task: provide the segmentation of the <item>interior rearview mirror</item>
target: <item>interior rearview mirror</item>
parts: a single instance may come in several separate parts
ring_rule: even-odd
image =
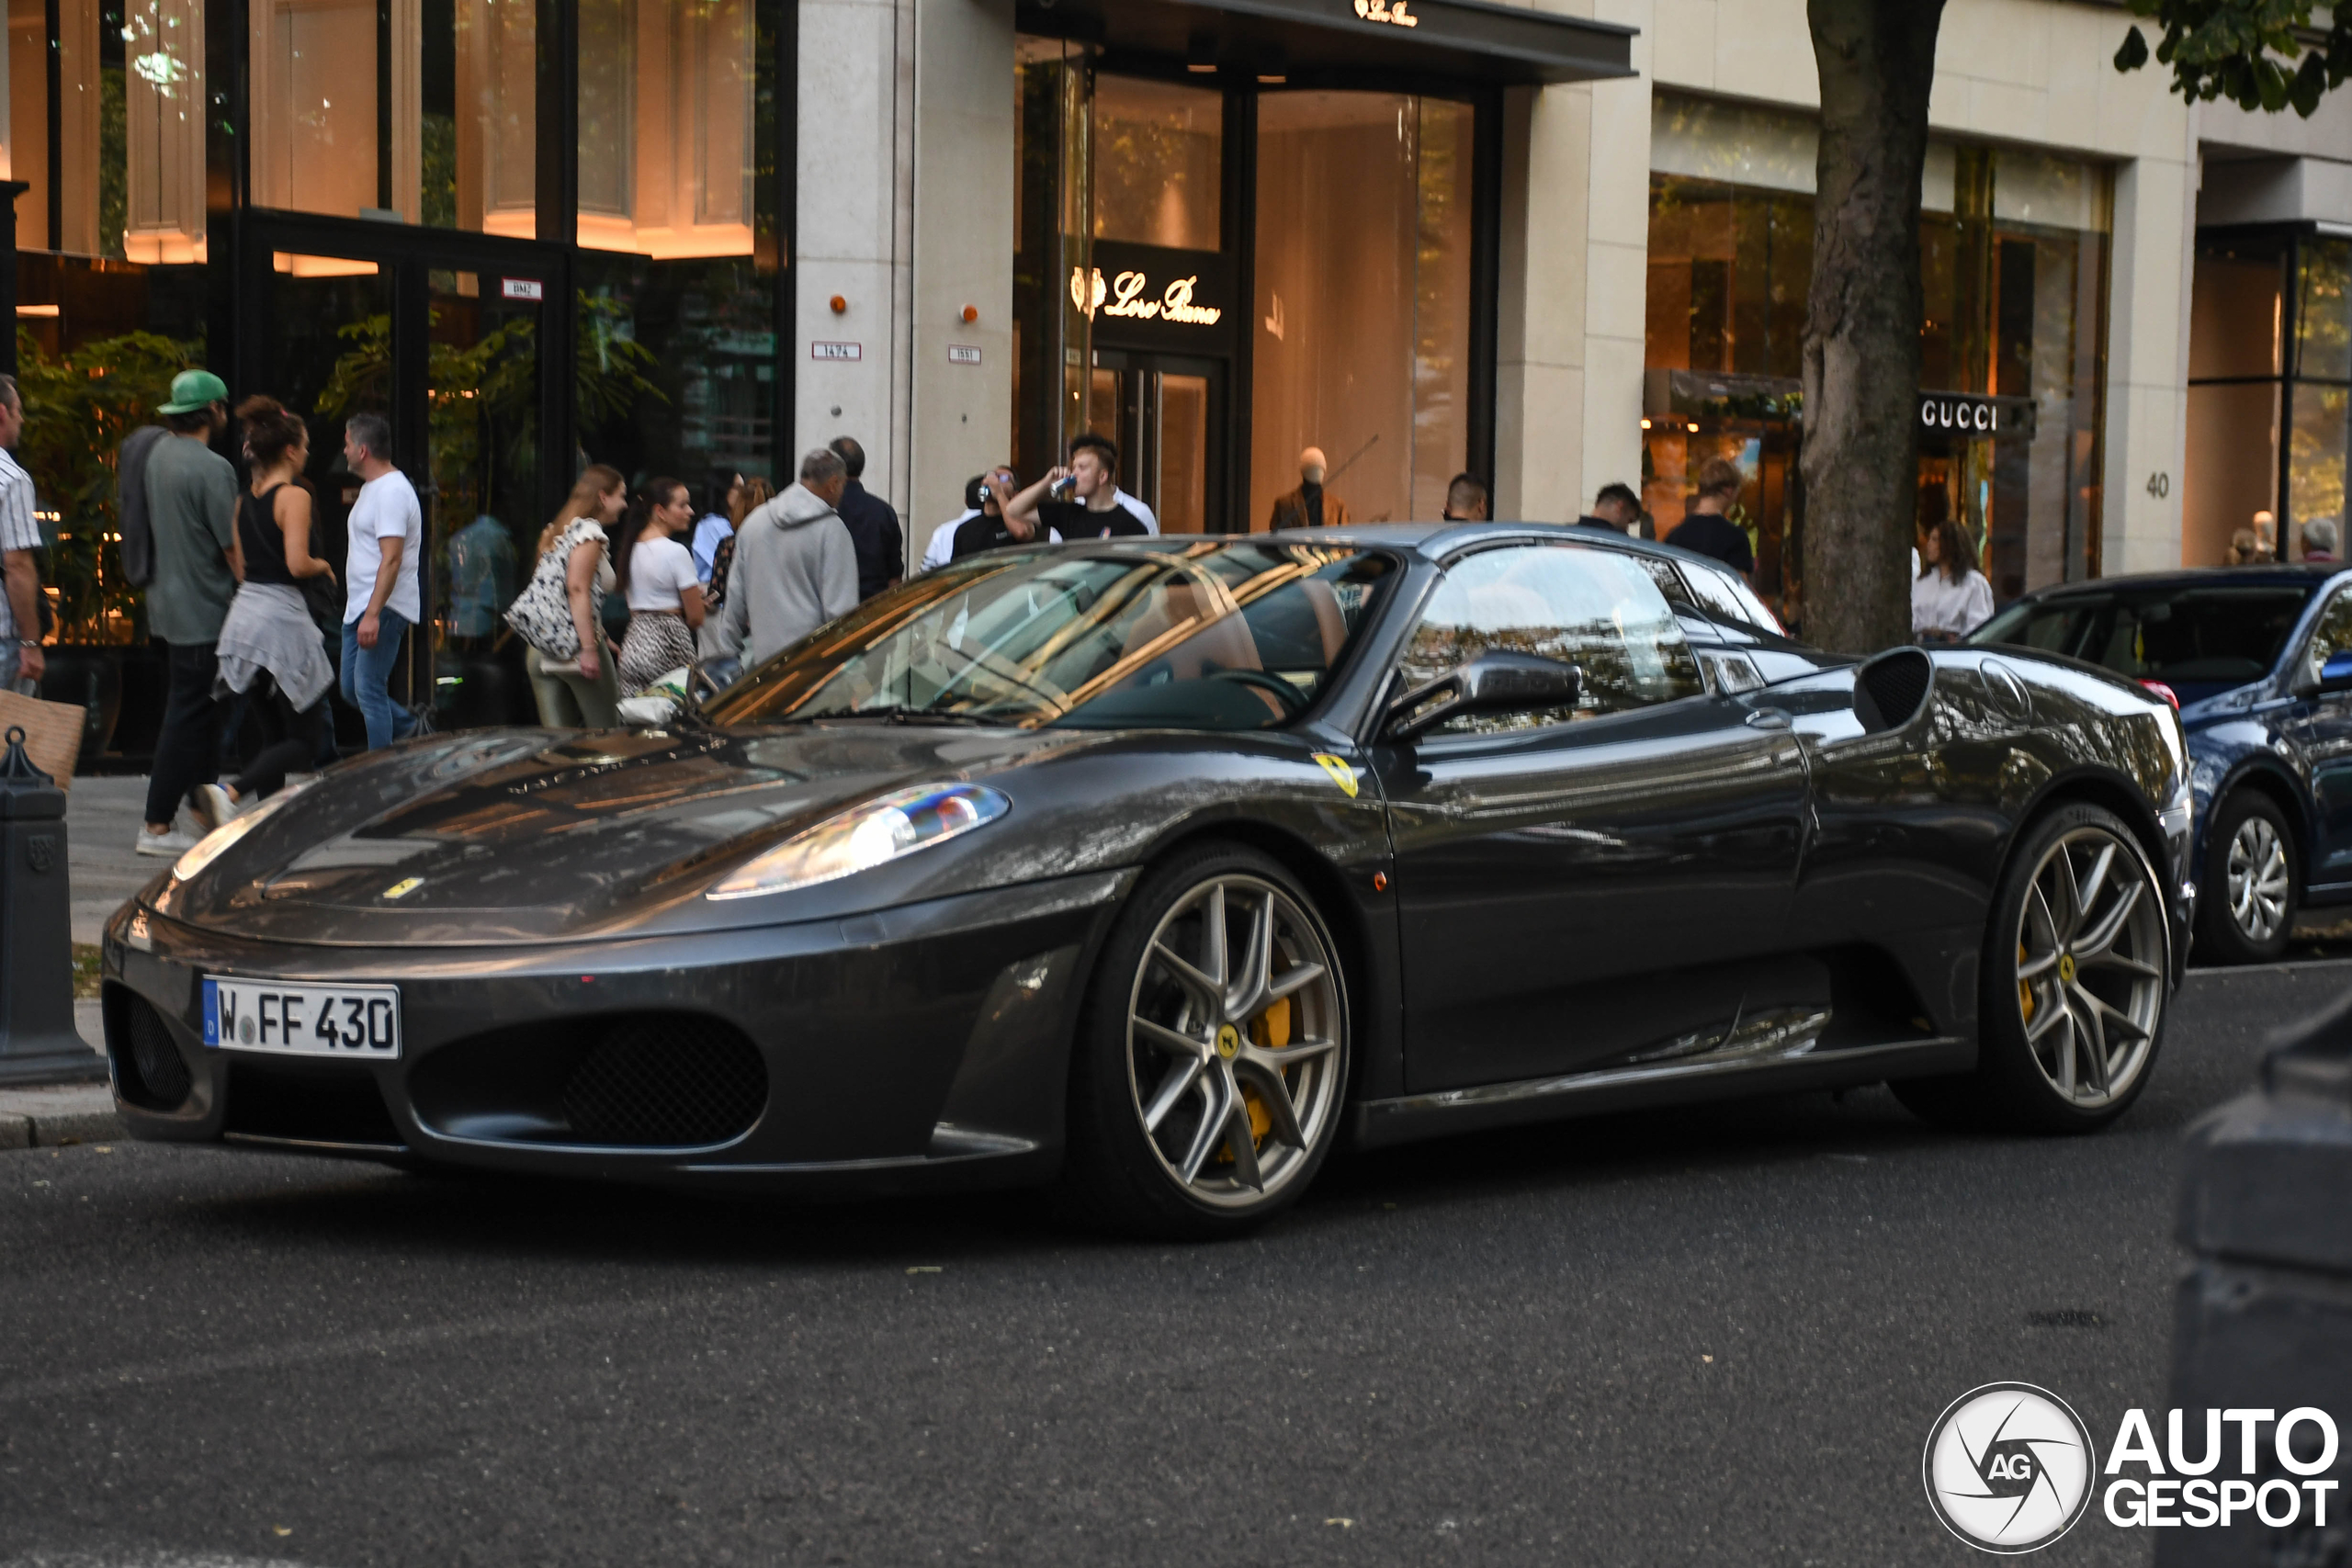
[[[1387,707],[1385,738],[1403,742],[1451,719],[1469,714],[1527,713],[1576,706],[1581,691],[1581,672],[1577,666],[1542,656],[1505,651],[1487,651],[1395,699]]]

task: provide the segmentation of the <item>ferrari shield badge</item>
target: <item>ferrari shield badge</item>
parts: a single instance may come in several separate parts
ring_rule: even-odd
[[[1354,798],[1360,794],[1355,772],[1343,759],[1329,753],[1315,753],[1313,758],[1326,772],[1348,797]]]

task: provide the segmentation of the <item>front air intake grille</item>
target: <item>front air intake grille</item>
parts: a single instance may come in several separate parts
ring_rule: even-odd
[[[704,1145],[725,1142],[748,1130],[764,1106],[767,1089],[764,1064],[757,1050],[739,1034],[686,1018],[645,1017],[616,1021],[579,1062],[563,1089],[560,1102],[575,1137],[583,1142],[637,1146]]]
[[[408,1077],[409,1099],[422,1122],[443,1135],[491,1142],[619,1148],[692,1148],[727,1144],[747,1134],[764,1111],[770,1081],[759,1047],[731,1024],[704,1014],[662,1012],[522,1026],[453,1042],[421,1057]]]
[[[139,1109],[160,1112],[176,1111],[187,1102],[193,1086],[192,1075],[164,1019],[150,1003],[123,986],[109,983],[103,993],[102,1012],[108,1053],[114,1066],[117,1087],[123,1099]]]
[[[292,1059],[282,1061],[257,1058],[232,1060],[228,1064],[223,1129],[226,1135],[363,1150],[398,1150],[405,1143],[378,1087],[373,1069],[360,1064]]]
[[[1873,732],[1903,728],[1916,716],[1926,702],[1934,680],[1934,666],[1928,655],[1914,647],[1887,651],[1864,664],[1857,674],[1854,707],[1866,731]]]

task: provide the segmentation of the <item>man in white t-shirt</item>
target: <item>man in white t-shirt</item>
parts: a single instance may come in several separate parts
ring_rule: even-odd
[[[347,519],[346,604],[342,639],[341,691],[365,717],[369,750],[382,749],[414,730],[415,716],[396,705],[389,691],[390,679],[400,660],[407,630],[422,618],[417,567],[424,547],[421,507],[412,483],[390,461],[389,421],[378,413],[361,412],[347,420],[344,453],[348,467],[364,483]]]
[[[1155,511],[1144,502],[1117,487],[1114,480],[1112,498],[1113,504],[1123,508],[1142,523],[1149,535],[1156,536],[1160,532]]]

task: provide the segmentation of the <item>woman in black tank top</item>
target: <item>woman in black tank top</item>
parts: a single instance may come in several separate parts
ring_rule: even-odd
[[[295,604],[254,599],[252,608],[259,625],[272,626],[274,638],[250,638],[241,643],[247,666],[234,676],[250,683],[233,686],[262,732],[264,748],[232,781],[200,784],[195,792],[198,818],[215,829],[252,800],[277,792],[288,772],[312,766],[323,747],[330,707],[323,688],[333,678],[319,632],[298,601],[307,580],[335,581],[331,565],[311,553],[314,517],[311,496],[300,479],[309,453],[304,423],[270,399],[255,397],[241,406],[252,473],[251,484],[239,497],[235,525],[243,581],[222,630],[223,686],[232,686],[231,626],[240,624],[246,597],[258,589],[294,595]],[[308,707],[297,710],[282,682],[302,682],[307,675],[322,686]]]
[[[279,522],[279,499],[288,488],[288,482],[280,482],[257,494],[250,488],[239,496],[237,521],[239,542],[243,554],[244,581],[300,587],[300,580],[288,570],[283,525]],[[300,492],[300,511],[309,513],[307,488]]]

